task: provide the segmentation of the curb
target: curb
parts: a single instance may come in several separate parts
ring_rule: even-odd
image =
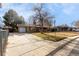
[[[64,42],[66,43],[61,44],[56,48],[48,54],[45,56],[52,56],[58,51],[64,47],[64,46],[78,38],[79,38],[79,36],[75,36],[75,38],[70,38],[64,39],[64,41],[69,39],[71,40]],[[62,43],[61,41],[60,43]]]

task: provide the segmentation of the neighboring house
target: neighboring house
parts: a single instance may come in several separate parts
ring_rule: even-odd
[[[9,26],[5,26],[1,29],[9,30],[9,32],[12,27]]]
[[[79,27],[73,27],[72,30],[78,32],[79,32]]]
[[[8,30],[10,33],[11,29],[10,31],[11,27],[7,26],[3,26],[5,27],[0,27],[0,30]]]
[[[55,26],[57,27],[53,27],[52,31],[72,31],[74,29],[72,27],[64,26]]]

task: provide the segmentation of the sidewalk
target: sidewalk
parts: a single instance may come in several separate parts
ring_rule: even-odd
[[[59,49],[66,44],[68,43],[66,42],[69,42],[73,40],[79,36],[71,37],[70,37],[61,41],[57,42],[54,42],[46,40],[40,40],[42,39],[31,34],[10,34],[9,38],[8,39],[8,44],[6,50],[6,54],[4,55],[9,56],[41,56],[50,55],[52,51],[52,53],[54,53]]]
[[[53,55],[51,56],[69,56],[74,55],[72,56],[78,55],[79,57],[79,48],[78,50],[79,46],[78,43],[79,45],[79,38],[78,38],[74,40],[70,43],[63,47],[63,48],[59,50]],[[77,49],[77,50],[76,51],[76,49]]]

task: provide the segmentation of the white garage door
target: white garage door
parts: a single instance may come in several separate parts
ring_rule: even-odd
[[[26,32],[26,29],[22,27],[20,27],[19,30],[19,32]]]

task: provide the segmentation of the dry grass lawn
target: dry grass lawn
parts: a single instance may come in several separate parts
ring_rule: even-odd
[[[58,41],[59,41],[68,37],[74,36],[78,35],[78,32],[55,32],[57,33],[53,32],[50,32],[46,33],[32,33],[32,34],[42,38],[45,40]]]
[[[68,37],[75,36],[79,34],[78,32],[56,32],[56,36],[64,37]],[[55,36],[55,32],[50,32],[52,33],[45,33],[47,34]]]

